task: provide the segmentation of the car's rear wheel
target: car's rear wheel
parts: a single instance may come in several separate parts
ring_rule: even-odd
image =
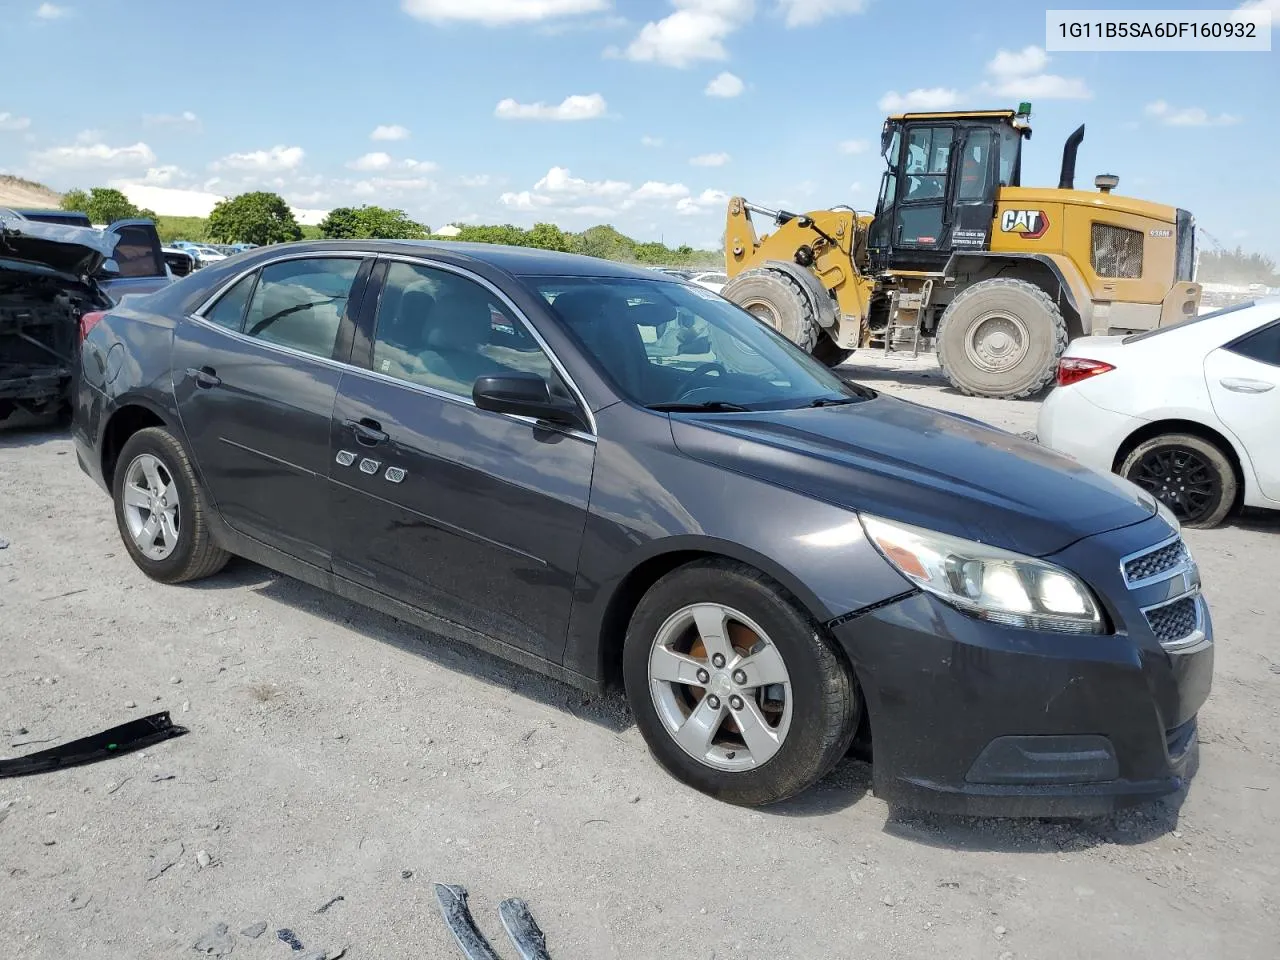
[[[206,505],[190,460],[179,441],[163,428],[153,427],[138,431],[126,441],[120,453],[113,479],[113,495],[117,524],[126,549],[139,568],[151,578],[167,583],[178,583],[210,576],[223,568],[230,556],[216,545],[209,530]]]
[[[1192,528],[1209,528],[1219,525],[1233,508],[1238,490],[1238,482],[1233,466],[1223,451],[1209,440],[1190,434],[1168,433],[1148,440],[1135,447],[1124,460],[1119,471],[1120,475],[1141,487],[1166,504],[1183,525]]]
[[[727,802],[746,805],[768,804],[800,793],[828,772],[849,749],[859,713],[858,694],[850,669],[803,608],[773,581],[744,564],[711,559],[686,565],[661,578],[643,597],[629,625],[624,650],[624,680],[630,705],[649,748],[662,766],[680,781]]]

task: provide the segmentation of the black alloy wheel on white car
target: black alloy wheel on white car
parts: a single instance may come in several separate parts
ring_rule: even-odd
[[[859,693],[850,669],[816,623],[780,586],[750,566],[722,559],[692,562],[664,576],[644,595],[630,622],[624,649],[624,678],[627,695],[639,729],[658,762],[680,781],[724,801],[751,806],[777,802],[799,793],[828,773],[849,750],[860,713]]]
[[[1234,467],[1223,451],[1210,440],[1190,434],[1170,433],[1152,438],[1138,445],[1125,458],[1119,470],[1120,475],[1146,490],[1168,506],[1184,527],[1203,529],[1218,526],[1234,508],[1239,486]]]

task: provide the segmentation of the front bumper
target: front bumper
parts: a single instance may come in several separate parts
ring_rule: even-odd
[[[875,795],[900,808],[980,816],[1095,816],[1173,793],[1192,777],[1197,761],[1196,714],[1210,692],[1213,658],[1212,627],[1205,607],[1200,641],[1176,650],[1163,648],[1141,618],[1140,607],[1152,598],[1121,596],[1099,588],[1099,577],[1086,577],[1101,595],[1116,632],[1096,637],[1033,632],[977,620],[925,593],[916,593],[836,626],[833,630],[852,661],[865,697],[871,729]],[[1059,556],[1079,571],[1099,554],[1119,560],[1137,540],[1145,546],[1158,542],[1168,528],[1153,518],[1132,528],[1073,546]]]

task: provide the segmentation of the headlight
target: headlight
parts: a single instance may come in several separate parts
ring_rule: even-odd
[[[993,547],[901,523],[859,515],[866,534],[884,556],[899,572],[923,589],[972,616],[998,623],[1044,631],[1081,634],[1100,634],[1105,624],[1090,589],[1071,573],[1049,563]]]

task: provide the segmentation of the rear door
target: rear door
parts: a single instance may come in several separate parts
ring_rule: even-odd
[[[239,279],[196,316],[186,319],[177,329],[172,362],[175,394],[186,434],[206,488],[229,524],[240,532],[315,565],[328,568],[331,532],[326,520],[330,422],[342,368],[350,353],[352,314],[358,306],[372,260],[350,253],[341,255],[299,257],[273,262]]]
[[[1215,413],[1244,445],[1253,464],[1259,489],[1267,499],[1280,501],[1280,319],[1209,353],[1205,361],[1205,375]]]
[[[367,311],[352,364],[370,368],[343,376],[332,421],[331,512],[335,526],[333,570],[341,576],[556,663],[563,653],[595,456],[594,436],[475,408],[470,393],[477,377],[516,370],[541,373],[561,396],[572,396],[561,371],[508,300],[478,277],[443,265],[389,260],[375,311]]]
[[[113,255],[120,272],[100,278],[100,284],[117,304],[125,295],[150,293],[170,283],[172,279],[167,270],[160,240],[155,225],[149,220],[124,220],[113,222],[106,231],[119,237]]]

